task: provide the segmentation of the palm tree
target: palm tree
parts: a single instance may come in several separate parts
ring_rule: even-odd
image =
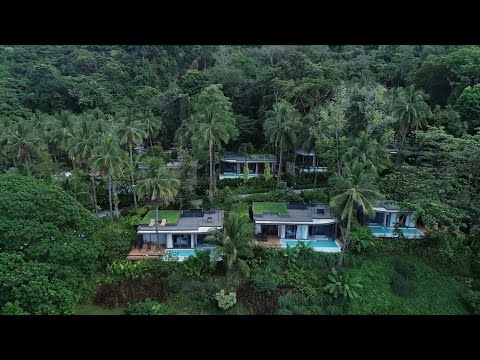
[[[278,103],[274,104],[273,109],[267,112],[266,119],[264,124],[265,134],[269,142],[273,143],[279,150],[279,165],[277,183],[279,183],[281,179],[282,164],[283,158],[283,153],[286,148],[292,147],[296,144],[297,140],[296,132],[300,124],[298,112],[295,110],[291,104],[284,100],[280,100]]]
[[[137,201],[135,191],[134,173],[133,156],[133,146],[143,141],[148,135],[145,131],[143,125],[138,118],[139,115],[135,113],[133,109],[129,109],[124,112],[120,118],[120,123],[117,129],[117,133],[120,139],[120,145],[128,145],[129,151],[130,169],[132,190],[134,201],[135,211],[137,208]]]
[[[406,88],[398,88],[394,95],[393,106],[393,113],[397,118],[397,129],[400,139],[400,146],[397,157],[396,163],[398,164],[403,148],[406,135],[413,129],[418,129],[425,125],[427,117],[431,114],[431,110],[429,106],[425,101],[427,99],[427,95],[420,89],[416,90],[414,85],[411,85]]]
[[[319,115],[321,108],[317,106],[308,113],[304,118],[301,134],[303,135],[303,142],[302,147],[305,151],[312,152],[312,151],[316,153],[316,139],[317,141],[316,132],[312,130],[317,126],[318,120]],[[312,164],[315,170],[314,189],[316,189],[318,171],[317,173],[316,169],[319,157],[315,156],[315,163]],[[305,156],[303,156],[303,162],[302,166],[304,166],[305,160]]]
[[[95,170],[100,172],[100,174],[108,179],[109,204],[110,206],[110,218],[113,218],[112,197],[112,180],[113,176],[123,174],[124,154],[117,143],[117,139],[114,138],[112,134],[105,134],[103,137],[99,145],[94,148],[93,153],[94,153],[92,166]]]
[[[153,146],[153,138],[158,135],[162,125],[162,122],[160,118],[154,115],[152,110],[148,109],[143,115],[142,118],[142,122],[149,139],[150,145],[151,146]]]
[[[140,198],[144,198],[148,196],[149,201],[155,206],[156,212],[156,219],[155,226],[158,242],[160,241],[159,237],[158,228],[159,216],[158,209],[160,204],[164,204],[166,205],[174,200],[177,194],[177,189],[180,182],[175,177],[173,173],[166,169],[164,162],[161,158],[154,158],[149,162],[147,170],[142,170],[139,175],[138,185],[136,190]]]
[[[19,160],[24,159],[27,170],[27,173],[30,177],[30,170],[31,156],[35,150],[35,145],[38,139],[36,135],[31,126],[31,124],[22,119],[13,125],[9,138],[10,149],[16,153],[16,156]]]
[[[73,118],[73,114],[67,110],[63,110],[58,114],[54,115],[54,118],[50,133],[50,138],[55,140],[59,149],[66,152],[68,151],[70,138],[74,137],[73,136],[73,131],[74,125]],[[76,165],[74,159],[72,159],[72,162],[74,169]]]
[[[343,240],[344,246],[339,259],[339,265],[343,266],[344,253],[348,252],[349,238],[352,221],[356,212],[359,207],[367,214],[372,215],[375,201],[382,197],[375,187],[376,174],[371,167],[367,167],[363,164],[358,162],[354,162],[344,166],[343,174],[335,173],[331,179],[332,187],[336,195],[331,198],[330,204],[337,213],[341,213],[341,221],[346,221],[347,223],[345,231],[343,231]]]
[[[196,135],[195,134],[196,140],[201,147],[206,147],[207,145],[209,150],[210,166],[210,190],[209,194],[210,200],[212,200],[215,189],[214,169],[215,151],[215,146],[219,146],[223,143],[227,143],[230,139],[230,133],[226,123],[217,110],[217,105],[214,103],[209,105],[201,112],[192,117],[192,120],[199,122]]]
[[[205,239],[215,245],[215,247],[212,252],[214,260],[221,256],[227,266],[227,272],[235,266],[248,278],[250,274],[250,269],[245,259],[253,256],[252,245],[252,233],[247,216],[232,211],[225,220],[223,231],[216,229],[210,231]]]
[[[92,168],[92,161],[91,161],[97,141],[97,135],[94,130],[91,118],[87,115],[82,115],[79,126],[74,130],[73,136],[70,140],[70,152],[72,156],[78,158],[80,166],[84,165],[86,171],[91,173],[90,174],[92,185],[93,199],[95,212],[97,212],[96,183],[95,174]]]
[[[357,161],[369,167],[371,167],[374,172],[378,174],[390,163],[390,158],[385,141],[382,140],[378,141],[374,139],[366,132],[362,131],[354,141],[353,145],[348,150],[343,159],[345,163]]]

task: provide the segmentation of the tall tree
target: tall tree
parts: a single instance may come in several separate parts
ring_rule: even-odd
[[[201,147],[209,149],[209,159],[210,188],[209,195],[211,201],[215,190],[215,148],[227,143],[231,139],[235,139],[238,135],[231,107],[231,103],[227,97],[225,97],[221,89],[221,85],[213,84],[204,89],[194,100],[194,113],[191,120],[198,123],[197,132],[195,136],[196,140]]]
[[[30,171],[31,157],[35,150],[36,143],[38,139],[30,124],[23,119],[18,121],[11,130],[11,135],[10,133],[9,139],[11,150],[15,152],[18,159],[24,161],[26,166],[28,175],[30,176]]]
[[[160,118],[153,113],[151,109],[147,109],[149,110],[146,110],[142,117],[141,121],[148,136],[149,142],[150,142],[150,146],[153,146],[153,138],[155,138],[159,133],[162,126],[162,122]]]
[[[297,141],[297,132],[300,125],[300,115],[294,107],[285,100],[281,100],[273,105],[273,110],[269,110],[266,114],[266,119],[264,125],[265,135],[269,142],[274,144],[279,151],[279,165],[277,183],[279,183],[281,179],[283,156],[284,151],[289,148],[294,148]]]
[[[177,194],[177,189],[180,183],[173,173],[166,169],[164,162],[161,158],[152,158],[146,170],[140,170],[138,185],[136,190],[140,198],[148,197],[149,201],[154,205],[156,212],[156,217],[155,228],[158,242],[160,240],[158,230],[159,215],[158,210],[160,204],[166,205],[174,201]]]
[[[427,118],[431,113],[430,106],[426,103],[427,95],[421,90],[416,89],[414,85],[411,85],[406,88],[397,88],[393,102],[393,113],[397,118],[396,126],[400,141],[396,164],[398,165],[400,157],[403,151],[405,139],[408,133],[413,130],[416,130],[426,125]]]
[[[108,180],[109,205],[110,207],[110,218],[113,218],[112,195],[112,191],[113,187],[112,182],[113,176],[121,174],[123,171],[124,157],[125,157],[123,152],[118,145],[117,141],[112,134],[105,134],[102,138],[99,144],[94,149],[94,153],[92,167]]]
[[[390,156],[384,140],[382,139],[378,141],[374,139],[366,132],[362,131],[357,138],[355,138],[352,145],[348,150],[343,159],[347,162],[357,161],[367,166],[372,168],[372,170],[378,174],[390,164]]]
[[[95,173],[92,167],[92,158],[94,153],[94,149],[97,144],[98,135],[94,131],[92,117],[84,114],[81,118],[80,122],[73,133],[73,136],[70,140],[70,152],[72,156],[78,158],[80,167],[83,165],[86,171],[90,173],[92,188],[94,211],[97,212],[96,182],[95,177]]]
[[[253,256],[251,229],[249,225],[247,216],[231,211],[226,219],[225,218],[223,231],[217,230],[211,230],[206,240],[212,243],[215,247],[213,251],[213,259],[217,259],[220,255],[227,266],[227,270],[231,271],[233,267],[238,267],[241,273],[247,277],[250,275],[250,269],[246,261],[247,258]]]
[[[120,139],[120,144],[127,145],[129,152],[130,169],[132,190],[134,201],[135,211],[137,208],[137,200],[135,192],[134,170],[133,157],[133,146],[142,142],[148,135],[144,128],[144,124],[140,121],[141,115],[137,113],[132,109],[126,109],[121,115],[120,119],[120,123],[117,129],[117,133]]]
[[[348,250],[351,227],[352,221],[358,208],[361,208],[364,213],[371,215],[373,214],[373,208],[375,201],[382,198],[376,187],[375,181],[376,175],[372,169],[359,162],[354,162],[351,164],[346,164],[343,168],[343,173],[337,173],[332,176],[331,181],[334,196],[331,199],[330,204],[337,213],[341,214],[340,220],[344,223],[346,220],[346,228],[342,231],[343,237],[343,248],[339,258],[339,266],[343,266],[344,257]]]
[[[61,112],[53,116],[54,120],[51,130],[51,135],[49,135],[57,140],[58,147],[61,151],[68,152],[70,139],[73,137],[74,121],[74,115],[70,111],[66,110],[62,110]],[[74,167],[76,166],[75,159],[72,158],[72,163]]]

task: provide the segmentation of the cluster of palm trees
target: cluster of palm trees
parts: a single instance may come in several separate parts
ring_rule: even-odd
[[[133,147],[148,139],[152,144],[152,139],[158,135],[161,127],[161,120],[149,110],[144,113],[137,112],[131,109],[125,109],[112,116],[104,113],[97,108],[77,115],[65,110],[53,115],[48,115],[37,111],[29,119],[19,118],[4,118],[0,124],[0,154],[6,163],[11,161],[15,167],[18,162],[23,163],[26,169],[27,175],[31,175],[31,168],[32,160],[40,144],[46,144],[55,164],[57,175],[59,171],[59,163],[62,159],[71,165],[74,169],[78,168],[90,174],[93,206],[97,212],[96,179],[97,174],[102,175],[108,184],[110,214],[111,218],[113,214],[112,198],[116,193],[115,178],[123,175],[125,168],[129,168],[135,208],[137,207],[137,201],[135,189],[135,181]],[[127,147],[129,162],[126,161],[127,153],[121,146]],[[118,215],[118,202],[116,202],[117,211]]]

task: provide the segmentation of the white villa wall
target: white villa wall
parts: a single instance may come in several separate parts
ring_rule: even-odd
[[[262,232],[261,225],[262,224],[255,224],[255,234],[260,234]]]
[[[167,234],[167,246],[165,247],[169,248],[173,248],[173,238],[171,233]]]
[[[284,239],[285,237],[286,230],[286,226],[285,225],[281,225],[280,228],[280,238]]]

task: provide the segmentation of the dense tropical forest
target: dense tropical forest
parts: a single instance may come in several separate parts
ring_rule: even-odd
[[[480,47],[415,45],[243,46],[60,45],[56,46],[0,46],[0,314],[316,314],[480,314]],[[222,261],[214,261],[203,251],[180,263],[171,259],[127,261],[125,256],[136,243],[136,227],[149,210],[199,207],[225,209],[224,229],[208,235]],[[340,255],[317,252],[306,246],[271,250],[254,242],[248,206],[255,202],[310,201],[330,204],[340,220],[343,249]],[[404,212],[414,212],[426,232],[423,239],[377,238],[356,220],[358,208],[371,215],[375,201],[394,200]],[[222,155],[229,150],[242,154],[274,154],[280,163],[277,172],[266,166],[263,177],[219,180],[217,166]],[[298,173],[298,149],[315,152],[326,173]]]

